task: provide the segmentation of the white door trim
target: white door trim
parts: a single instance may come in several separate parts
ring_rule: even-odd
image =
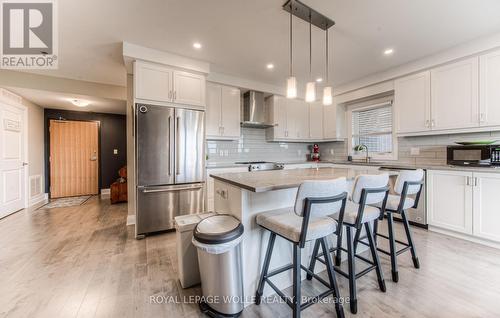
[[[22,97],[19,96],[3,88],[0,88],[0,102],[4,103],[13,107],[20,109],[23,113],[23,117],[24,123],[23,127],[24,143],[24,162],[28,163],[28,165],[24,165],[24,184],[25,182],[24,191],[24,209],[29,208],[29,162],[28,143],[28,135],[29,131],[28,118],[28,111],[27,106],[22,104]]]

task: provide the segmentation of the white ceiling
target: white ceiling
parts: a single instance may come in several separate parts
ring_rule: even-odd
[[[59,0],[59,69],[52,71],[36,71],[43,74],[125,86],[126,79],[121,52],[121,42],[125,41],[208,61],[212,63],[212,71],[282,86],[288,71],[288,14],[280,8],[285,0],[223,0],[211,1],[189,0],[84,0]],[[500,31],[500,1],[496,0],[325,0],[303,0],[307,4],[335,20],[337,24],[334,28],[334,82],[338,85],[421,58],[473,39]],[[295,32],[294,65],[300,81],[305,81],[308,76],[308,26],[304,21],[295,20],[294,27]],[[313,76],[324,76],[324,33],[316,28],[313,32]],[[383,56],[382,51],[390,46],[396,51],[392,57]],[[193,41],[200,41],[204,47],[198,51],[192,48]],[[277,67],[272,71],[268,71],[265,66],[271,61]]]
[[[23,88],[8,87],[9,90],[19,95],[44,108],[62,109],[67,110],[93,112],[121,114],[126,114],[126,101],[102,98],[95,97],[91,96],[70,94]],[[72,104],[71,100],[76,98],[90,101],[89,105],[85,107],[78,107]]]

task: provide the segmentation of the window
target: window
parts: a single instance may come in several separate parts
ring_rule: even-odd
[[[370,157],[377,159],[397,159],[397,140],[393,131],[393,109],[391,100],[382,103],[360,107],[352,107],[349,112],[350,116],[350,136],[349,141],[350,153],[357,158],[364,158],[366,155],[365,150],[356,152],[353,148],[363,145],[367,147]]]

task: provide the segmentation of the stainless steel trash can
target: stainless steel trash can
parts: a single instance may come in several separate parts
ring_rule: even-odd
[[[244,307],[243,280],[242,275],[241,242],[244,230],[242,224],[234,217],[230,215],[216,215],[204,219],[198,223],[194,230],[193,239],[193,243],[197,248],[203,296],[200,305],[200,309],[207,314],[213,317],[225,316],[226,317],[238,317],[241,313]]]

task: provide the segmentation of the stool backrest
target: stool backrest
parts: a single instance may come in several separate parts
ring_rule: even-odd
[[[304,181],[299,187],[296,198],[294,210],[298,216],[303,216],[306,198],[324,198],[337,196],[347,191],[347,183],[345,177],[332,180],[322,180]],[[316,204],[312,205],[311,208],[310,215],[314,217],[331,215],[340,211],[342,205],[342,201],[332,202],[333,203]]]
[[[361,194],[363,189],[369,189],[382,188],[388,185],[389,178],[388,174],[381,174],[377,175],[360,175],[356,177],[352,197],[352,202],[359,204],[361,199]],[[383,192],[379,192],[375,193],[367,193],[366,200],[365,204],[375,204],[383,201],[386,194]]]
[[[397,178],[395,183],[394,190],[397,194],[401,195],[403,190],[404,184],[406,182],[419,182],[423,180],[424,172],[421,168],[416,170],[405,170],[401,171]],[[417,193],[421,190],[421,185],[408,185],[407,195],[412,195]]]

